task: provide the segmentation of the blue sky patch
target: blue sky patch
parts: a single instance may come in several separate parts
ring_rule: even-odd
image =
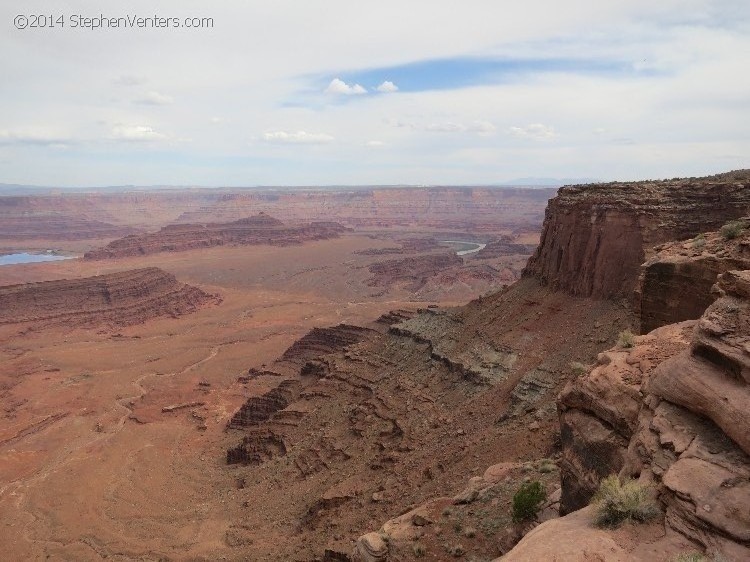
[[[321,90],[334,78],[339,78],[348,84],[360,84],[371,92],[384,81],[388,80],[396,84],[401,92],[457,89],[475,86],[492,85],[515,82],[529,75],[551,73],[566,73],[614,76],[643,74],[643,71],[637,71],[630,62],[600,60],[596,59],[567,59],[559,58],[515,59],[507,58],[499,59],[463,57],[457,58],[426,60],[394,66],[341,72],[320,78]]]

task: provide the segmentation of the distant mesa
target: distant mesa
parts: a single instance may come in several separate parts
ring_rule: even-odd
[[[49,326],[64,325],[68,327],[123,326],[139,324],[156,317],[176,317],[193,312],[206,305],[215,304],[221,301],[220,297],[208,294],[196,287],[178,282],[174,276],[158,268],[151,267],[71,280],[60,280],[5,286],[0,287],[0,325],[32,323],[36,326]]]
[[[102,248],[88,252],[84,255],[84,259],[93,260],[145,255],[163,252],[176,252],[194,249],[228,245],[255,245],[266,244],[280,246],[296,245],[309,241],[336,238],[347,229],[336,222],[314,222],[297,226],[288,226],[276,219],[262,212],[257,215],[226,223],[192,224],[181,224],[169,225],[154,233],[128,236],[114,241]]]
[[[134,227],[115,225],[98,220],[77,216],[72,216],[54,213],[46,213],[44,214],[32,214],[21,216],[0,216],[0,239],[13,240],[64,240],[68,241],[109,238],[125,236],[138,232]]]

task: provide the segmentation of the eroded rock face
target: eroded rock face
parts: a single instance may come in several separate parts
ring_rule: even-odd
[[[705,312],[699,321],[665,326],[637,339],[633,350],[614,349],[601,355],[601,364],[587,375],[569,384],[559,399],[563,444],[562,480],[563,486],[563,510],[569,512],[585,506],[606,472],[636,477],[656,485],[666,512],[666,525],[712,552],[719,552],[733,560],[750,558],[750,402],[750,271],[730,271],[719,276],[714,292],[720,296]]]
[[[540,245],[530,260],[524,274],[535,276],[551,286],[577,296],[609,297],[630,296],[636,287],[641,264],[646,260],[648,250],[661,243],[693,237],[699,233],[717,229],[729,220],[748,214],[750,210],[750,171],[742,171],[711,177],[649,182],[615,183],[563,187],[548,204]]]
[[[733,239],[727,239],[717,232],[703,234],[692,240],[671,243],[657,247],[658,252],[641,267],[639,300],[641,331],[646,333],[660,326],[686,320],[699,318],[716,297],[710,292],[719,274],[732,270],[750,269],[750,229],[746,229],[741,235]]]
[[[228,223],[190,224],[170,225],[154,233],[128,236],[114,241],[103,248],[85,253],[84,258],[88,260],[115,258],[151,254],[161,252],[171,252],[225,245],[248,245],[267,244],[283,246],[303,243],[307,241],[328,239],[337,237],[346,230],[341,224],[330,222],[316,222],[301,226],[286,226],[280,221],[263,213]]]
[[[159,316],[179,316],[196,310],[206,304],[220,302],[220,297],[210,295],[195,287],[179,283],[174,276],[156,268],[144,268],[85,278],[22,284],[0,287],[0,324],[31,323],[38,325],[65,325],[73,327],[85,327],[99,325],[123,326],[137,324]]]

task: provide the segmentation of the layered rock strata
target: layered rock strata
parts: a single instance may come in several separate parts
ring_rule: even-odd
[[[637,285],[640,268],[654,246],[664,242],[690,238],[702,232],[716,230],[728,221],[750,214],[750,171],[745,170],[717,176],[645,182],[595,184],[562,187],[547,207],[540,244],[527,266],[525,275],[536,277],[552,287],[574,295],[607,298],[622,296],[630,298]]]
[[[85,278],[22,284],[0,287],[0,324],[31,323],[38,326],[63,325],[74,327],[86,327],[100,325],[124,326],[141,323],[152,318],[163,316],[175,317],[192,312],[207,304],[219,302],[220,298],[214,295],[210,295],[195,287],[178,282],[174,276],[156,268],[145,268]]]
[[[88,260],[106,259],[151,254],[161,252],[174,252],[225,245],[249,245],[268,244],[281,246],[299,244],[307,241],[328,239],[338,237],[346,229],[337,223],[329,222],[318,222],[300,226],[286,226],[280,221],[262,213],[256,216],[242,219],[229,223],[192,224],[170,225],[155,233],[128,236],[114,241],[103,248],[85,253],[84,258]]]

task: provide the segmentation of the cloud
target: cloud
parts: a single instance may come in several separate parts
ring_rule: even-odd
[[[324,144],[334,140],[333,136],[323,133],[314,133],[303,131],[291,132],[279,131],[267,132],[263,134],[263,140],[273,143],[288,144]]]
[[[367,90],[359,84],[350,85],[338,78],[332,80],[324,91],[326,94],[343,95],[357,95],[366,94]]]
[[[392,82],[387,80],[383,82],[376,88],[378,92],[385,93],[391,93],[396,92],[400,89]]]
[[[510,134],[522,138],[526,138],[536,140],[549,140],[557,136],[557,134],[552,126],[548,126],[540,123],[535,123],[522,127],[514,126],[509,129]]]
[[[139,125],[116,125],[112,130],[111,138],[115,140],[139,142],[146,141],[153,141],[164,140],[168,138],[167,135],[160,133],[149,126]]]
[[[118,86],[135,86],[144,84],[147,81],[144,78],[131,75],[121,75],[113,80],[113,83]]]
[[[74,141],[70,138],[44,130],[38,129],[16,130],[9,130],[5,129],[0,131],[0,144],[17,144],[62,147],[66,146]]]
[[[368,147],[377,148],[385,146],[385,144],[383,141],[375,140],[371,140],[366,143],[367,148]]]
[[[144,96],[135,102],[144,105],[152,105],[157,106],[173,104],[174,100],[171,96],[167,95],[154,91],[150,91]]]
[[[416,131],[420,131],[440,133],[476,133],[482,135],[488,135],[495,132],[496,128],[491,122],[484,120],[477,120],[470,123],[440,122],[434,122],[426,125],[400,121],[392,122],[396,127],[403,128],[408,128]]]

